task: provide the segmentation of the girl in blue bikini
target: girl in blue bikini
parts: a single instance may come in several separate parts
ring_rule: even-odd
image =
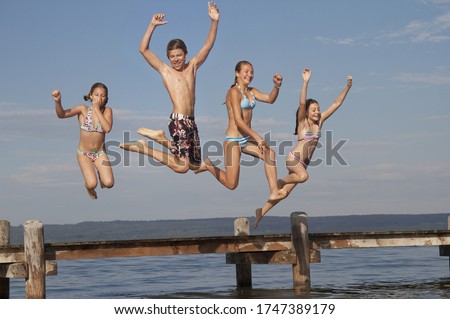
[[[343,103],[352,85],[352,77],[347,77],[347,85],[344,89],[328,109],[321,113],[319,104],[316,100],[310,99],[306,99],[307,93],[307,89],[311,75],[311,71],[305,67],[302,74],[304,81],[300,97],[300,105],[296,114],[296,126],[294,135],[298,135],[298,143],[291,152],[287,155],[286,164],[289,174],[283,179],[278,180],[278,187],[284,190],[286,197],[295,187],[299,183],[304,183],[308,178],[307,168],[309,164],[321,134],[321,129],[323,124]],[[263,208],[258,208],[255,213],[256,217],[254,227],[255,228],[267,212],[282,199],[270,200],[265,204]]]
[[[96,187],[97,185],[97,178],[95,170],[97,170],[101,187],[111,188],[114,184],[114,179],[110,163],[104,147],[105,141],[105,134],[111,131],[113,121],[113,117],[111,108],[106,106],[108,99],[108,89],[103,83],[95,83],[91,88],[90,92],[84,97],[85,101],[91,101],[93,106],[78,105],[70,109],[63,109],[61,102],[61,94],[59,90],[54,90],[52,94],[55,104],[55,108],[58,118],[67,118],[77,116],[80,128],[80,138],[78,146],[77,158],[83,176],[85,181],[85,186],[89,195],[93,199],[97,199]]]
[[[269,200],[278,200],[286,196],[277,186],[277,175],[274,152],[260,135],[251,128],[253,110],[257,101],[273,104],[277,98],[282,82],[282,76],[276,73],[273,78],[274,86],[269,94],[260,91],[253,87],[249,86],[254,76],[253,67],[251,63],[247,61],[240,61],[235,68],[235,82],[228,91],[226,98],[226,104],[228,115],[228,127],[225,134],[224,149],[225,171],[215,167],[209,159],[205,159],[200,168],[194,172],[199,173],[207,170],[221,183],[229,189],[235,189],[239,184],[240,164],[241,154],[244,153],[265,161],[265,171],[269,186],[270,191]]]

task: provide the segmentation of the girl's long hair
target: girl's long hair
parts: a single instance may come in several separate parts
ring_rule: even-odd
[[[315,103],[318,104],[318,102],[316,100],[312,99],[307,99],[306,102],[306,113],[307,113],[310,106],[310,105]],[[298,108],[296,112],[296,124],[295,128],[294,135],[298,135],[298,124],[299,126],[298,120],[298,116],[300,108]]]

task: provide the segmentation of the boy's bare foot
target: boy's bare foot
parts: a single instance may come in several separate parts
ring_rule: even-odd
[[[87,191],[89,195],[92,198],[90,199],[96,200],[97,198],[97,194],[95,190],[96,189],[87,189]]]
[[[262,208],[258,208],[257,210],[256,208],[255,214],[256,218],[253,227],[254,225],[254,229],[256,229],[259,223],[263,217],[262,212]]]
[[[143,150],[146,144],[146,141],[144,140],[139,140],[137,141],[124,144],[120,144],[119,147],[123,149],[131,151],[138,152]]]
[[[269,201],[278,201],[283,199],[287,196],[287,192],[283,189],[277,189],[271,193],[269,197]]]
[[[208,170],[207,166],[213,166],[212,162],[208,159],[210,158],[206,158],[201,164],[199,168],[194,171],[195,174],[197,174]]]
[[[137,133],[152,140],[157,141],[161,140],[166,139],[165,135],[163,130],[154,130],[146,128],[141,128],[137,130]]]

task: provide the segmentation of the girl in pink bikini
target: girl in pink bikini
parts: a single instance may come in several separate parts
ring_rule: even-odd
[[[96,172],[97,169],[101,187],[111,188],[114,184],[114,179],[111,166],[107,155],[105,151],[105,134],[111,131],[113,121],[113,117],[111,108],[106,106],[108,99],[108,89],[103,83],[95,83],[88,94],[84,97],[84,101],[92,101],[92,106],[78,105],[70,109],[63,109],[61,102],[61,94],[59,90],[54,90],[52,94],[55,104],[55,108],[58,118],[67,118],[77,116],[80,127],[80,138],[78,146],[77,159],[85,181],[85,186],[89,195],[93,199],[97,199],[96,187],[98,182]]]
[[[286,164],[289,174],[283,179],[278,179],[278,187],[284,190],[287,196],[295,187],[299,183],[304,183],[308,178],[307,168],[309,164],[321,134],[321,129],[323,124],[343,103],[352,85],[352,76],[347,76],[347,85],[344,89],[328,109],[321,113],[319,104],[316,100],[310,99],[306,99],[307,93],[307,89],[311,75],[311,71],[305,67],[302,73],[304,81],[300,97],[300,104],[296,114],[296,126],[294,135],[298,135],[298,143],[291,152],[287,155]],[[270,200],[265,204],[263,208],[258,208],[255,213],[256,217],[254,228],[256,228],[258,224],[267,212],[278,203],[281,199],[276,200]]]

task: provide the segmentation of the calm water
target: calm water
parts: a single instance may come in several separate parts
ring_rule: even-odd
[[[211,255],[192,255],[82,260],[58,262],[58,275],[46,277],[47,299],[68,298],[239,298],[298,298],[292,291],[292,273],[290,265],[252,265],[253,289],[242,291],[235,289],[235,266],[225,264],[225,255],[209,254]],[[409,247],[407,248],[390,248],[322,250],[322,263],[311,265],[312,291],[308,298],[450,298],[449,257],[439,257],[438,247]],[[24,280],[11,280],[11,298],[25,298]]]

